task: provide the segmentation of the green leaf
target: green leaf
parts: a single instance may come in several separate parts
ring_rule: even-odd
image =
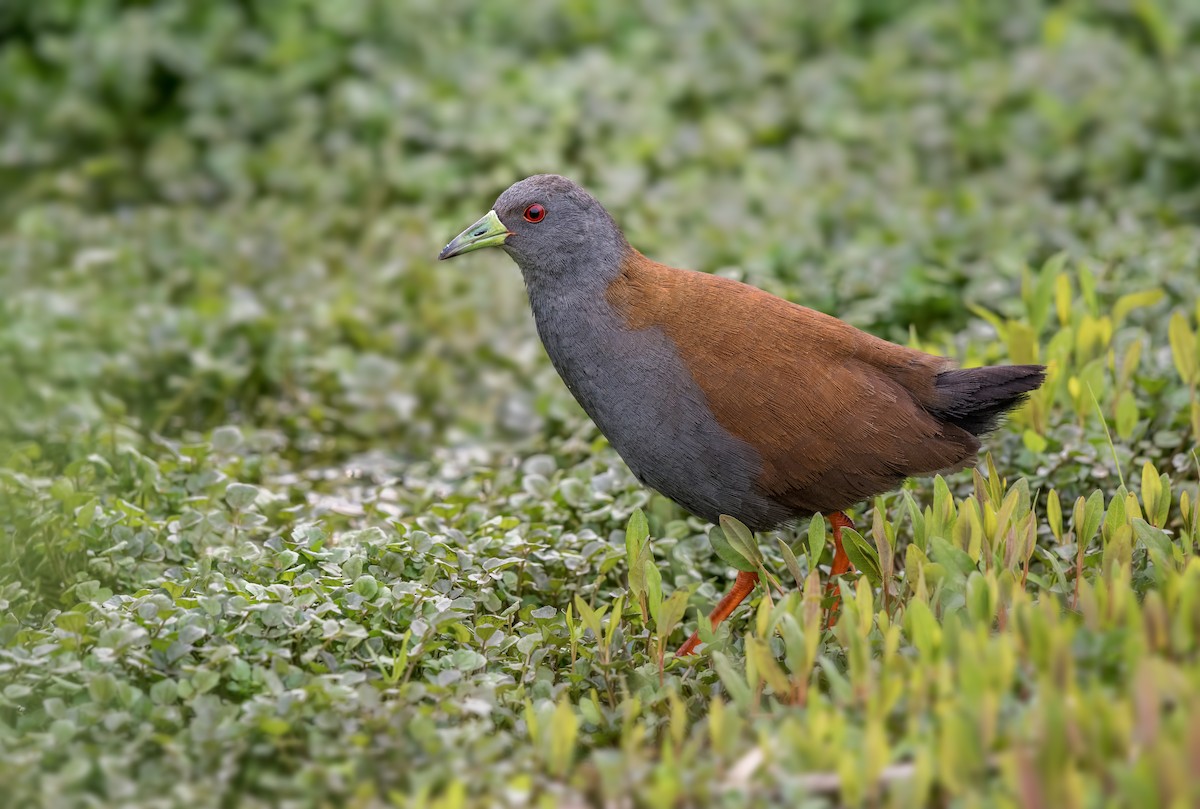
[[[216,687],[220,681],[220,676],[218,672],[207,669],[202,669],[195,672],[192,676],[190,682],[195,694],[204,694]]]
[[[1141,500],[1147,516],[1153,520],[1158,511],[1158,501],[1162,494],[1162,484],[1157,470],[1151,462],[1147,461],[1143,465],[1141,473]]]
[[[656,632],[659,642],[664,644],[671,633],[684,617],[691,594],[691,588],[679,588],[661,605],[659,614],[656,618]]]
[[[1014,362],[1023,363],[1032,363],[1037,359],[1038,333],[1029,325],[1020,321],[1011,321],[1008,325],[1006,342],[1010,356]]]
[[[1081,527],[1077,522],[1074,526],[1077,537],[1077,542],[1081,542],[1086,546],[1095,536],[1104,515],[1104,496],[1100,490],[1096,490],[1087,499],[1083,512],[1083,523]],[[1080,513],[1077,508],[1076,514]]]
[[[977,569],[976,565],[965,551],[955,547],[948,541],[941,537],[933,537],[930,541],[931,559],[942,565],[958,579],[965,580],[969,573]]]
[[[89,695],[93,701],[101,705],[105,705],[116,698],[118,690],[117,681],[113,675],[106,672],[92,677],[88,682],[88,689]]]
[[[1151,306],[1159,302],[1165,295],[1164,291],[1158,288],[1125,294],[1119,297],[1113,307],[1112,318],[1115,326],[1119,327],[1130,312],[1135,309]]]
[[[254,503],[258,495],[259,491],[258,487],[247,484],[235,482],[228,485],[225,492],[225,500],[231,508],[237,511],[244,510]]]
[[[1118,386],[1126,389],[1140,365],[1143,343],[1140,339],[1130,342],[1122,359],[1118,379]]]
[[[1078,278],[1081,294],[1083,295],[1088,312],[1094,315],[1099,311],[1098,299],[1095,290],[1096,286],[1095,277],[1090,268],[1089,262],[1081,261],[1078,265]]]
[[[602,618],[607,608],[603,607],[598,610],[594,609],[582,599],[582,597],[577,593],[574,598],[575,609],[579,616],[585,628],[591,630],[594,638],[598,641],[602,638]]]
[[[55,625],[66,632],[74,634],[81,634],[86,629],[88,622],[87,617],[81,613],[73,611],[62,613],[55,618]]]
[[[235,426],[227,425],[219,427],[212,432],[211,439],[211,446],[214,451],[229,454],[237,451],[243,443],[243,436],[240,429]]]
[[[709,532],[709,541],[717,555],[724,563],[740,571],[754,573],[758,567],[748,560],[729,543],[724,532],[720,526],[713,525]]]
[[[822,514],[817,513],[810,519],[808,534],[808,565],[810,570],[817,570],[826,542],[825,522]]]
[[[752,697],[752,690],[745,677],[740,674],[726,655],[717,651],[712,651],[713,665],[722,684],[735,704],[742,710],[749,709]]]
[[[912,543],[923,552],[927,550],[928,534],[923,513],[910,491],[904,490],[902,494],[905,506],[913,526],[913,532]],[[987,487],[977,469],[973,471],[978,492],[985,492]]]
[[[1156,563],[1161,564],[1169,564],[1173,557],[1174,544],[1166,532],[1149,524],[1145,520],[1135,519],[1132,524],[1137,541],[1157,556]]]
[[[1153,514],[1147,513],[1151,523],[1159,529],[1166,525],[1169,515],[1172,502],[1172,489],[1169,476],[1165,472],[1159,478],[1159,496],[1156,504],[1156,508]]]
[[[647,602],[650,615],[657,625],[660,620],[662,598],[662,574],[652,557],[644,562]]]
[[[1071,321],[1072,289],[1069,274],[1060,272],[1055,279],[1055,307],[1060,326],[1067,326]]]
[[[920,581],[922,573],[929,560],[925,553],[916,544],[909,544],[905,549],[905,563],[904,568],[905,580],[910,588],[915,589]]]
[[[758,638],[748,638],[745,645],[747,658],[753,661],[754,668],[759,677],[778,695],[787,694],[790,690],[790,684],[785,673],[778,664],[767,643]]]
[[[910,601],[905,611],[904,620],[906,628],[914,646],[920,654],[923,660],[931,660],[936,659],[941,648],[942,632],[928,605],[923,601],[914,599]]]
[[[1029,451],[1035,455],[1039,455],[1046,451],[1048,444],[1047,439],[1032,429],[1025,429],[1022,434],[1022,440],[1024,445]]]
[[[637,560],[648,540],[649,534],[648,520],[640,508],[634,510],[628,519],[625,536],[625,542],[628,568],[633,571]]]
[[[966,602],[968,614],[975,623],[990,626],[994,618],[995,606],[991,588],[986,578],[977,571],[972,571],[966,580]]]
[[[1063,251],[1050,257],[1043,265],[1038,275],[1036,284],[1030,283],[1030,274],[1027,268],[1023,274],[1023,291],[1030,322],[1035,332],[1041,332],[1045,325],[1052,301],[1056,281],[1067,258]]]
[[[1130,390],[1123,390],[1117,400],[1115,419],[1115,429],[1118,436],[1124,440],[1128,440],[1132,437],[1139,418],[1139,411],[1135,397]]]
[[[565,774],[574,759],[579,726],[578,718],[568,698],[565,694],[559,701],[550,720],[548,745],[548,767],[554,775],[561,776]]]
[[[1132,9],[1142,24],[1143,29],[1150,35],[1150,39],[1161,57],[1168,60],[1174,57],[1182,40],[1181,33],[1168,15],[1164,12],[1163,7],[1153,0],[1133,0]]]
[[[807,672],[811,667],[811,663],[806,654],[808,645],[802,629],[794,616],[790,613],[785,612],[780,617],[777,627],[778,632],[784,643],[785,659],[787,665],[793,676]]]
[[[354,591],[368,600],[373,599],[378,593],[380,588],[377,580],[372,574],[363,574],[356,579],[353,586]]]
[[[842,529],[841,533],[843,548],[855,568],[864,574],[873,586],[879,587],[883,578],[876,550],[855,530],[847,527]]]
[[[175,702],[178,697],[178,688],[177,683],[173,680],[165,679],[157,682],[150,688],[149,693],[152,702],[157,705],[167,705]]]
[[[799,587],[803,587],[805,577],[791,548],[782,538],[777,536],[777,540],[780,546],[782,556],[789,571]]]
[[[725,533],[725,538],[736,551],[757,567],[762,565],[763,560],[753,533],[742,523],[735,518],[727,515],[720,515],[720,524]]]
[[[1196,338],[1192,332],[1183,313],[1177,311],[1172,314],[1169,322],[1168,333],[1173,362],[1180,376],[1186,384],[1192,385],[1200,381],[1200,362],[1197,358],[1196,345]]]
[[[1105,544],[1102,553],[1102,570],[1105,576],[1111,576],[1118,567],[1125,567],[1129,565],[1132,557],[1133,539],[1133,527],[1127,523],[1123,523],[1118,527]]]
[[[1058,542],[1062,542],[1063,532],[1063,518],[1059,495],[1055,489],[1051,489],[1047,498],[1047,519],[1053,535]]]
[[[1127,524],[1126,493],[1122,487],[1112,498],[1105,513],[1102,525],[1102,534],[1106,542],[1111,540],[1119,528]]]
[[[621,593],[614,602],[605,631],[603,644],[606,649],[610,647],[622,620],[625,601],[625,594]]]
[[[884,503],[882,497],[875,497],[872,521],[872,539],[877,553],[882,577],[885,587],[891,577],[894,565],[895,550],[894,546],[895,540],[886,519]]]
[[[641,599],[647,593],[647,582],[646,573],[649,568],[653,567],[653,556],[650,541],[642,541],[638,554],[630,568],[628,573],[630,589],[635,598]]]
[[[1007,340],[1007,332],[1004,320],[999,316],[977,304],[969,303],[967,306],[968,310],[991,325],[995,329],[1001,340]]]

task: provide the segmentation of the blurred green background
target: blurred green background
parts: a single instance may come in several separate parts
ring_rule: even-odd
[[[1200,4],[1186,0],[756,3],[367,0],[4,0],[0,5],[0,748],[10,805],[488,805],[631,799],[639,806],[807,796],[786,773],[849,767],[884,737],[887,762],[948,755],[959,739],[890,717],[884,730],[860,719],[755,779],[734,777],[719,736],[747,745],[789,715],[801,739],[818,720],[772,703],[759,725],[709,725],[713,695],[737,695],[727,671],[658,675],[636,608],[628,615],[623,656],[585,665],[596,639],[563,622],[576,594],[599,609],[625,588],[622,530],[634,507],[645,507],[667,590],[693,586],[689,626],[725,584],[699,523],[638,487],[556,379],[535,338],[516,268],[488,252],[438,267],[436,252],[516,178],[560,172],[590,188],[645,254],[675,265],[735,276],[884,336],[974,363],[1041,360],[1053,366],[1047,390],[990,443],[1005,478],[1023,480],[1022,514],[1041,509],[1052,486],[1067,512],[1078,495],[1123,502],[1143,467],[1195,485],[1200,274]],[[991,765],[1014,738],[1054,738],[1025,722],[1038,698],[1068,701],[1070,682],[1041,691],[1032,678],[1018,688],[1002,685],[1005,733],[969,765],[938,757],[931,782],[896,801],[999,806],[1033,782],[1054,805],[1098,805],[1120,761],[1123,801],[1177,799],[1186,726],[1161,751],[1172,776],[1144,772],[1128,752],[1132,730],[1096,754],[1048,752],[1044,771]],[[1116,653],[1129,628],[1103,625],[1084,641],[1060,638],[1118,712],[1131,704],[1139,650]],[[1072,592],[1073,535],[1047,517],[1028,587],[1049,599]],[[829,638],[821,717],[854,713],[834,674],[846,670],[849,640]],[[1184,584],[1164,585],[1140,540],[1130,587],[1175,600]],[[954,584],[920,595],[942,620],[963,609],[968,571]],[[1183,503],[1156,521],[1140,488],[1147,523],[1187,539],[1198,523]],[[738,671],[749,661],[735,633],[723,648]],[[1194,645],[1176,659],[1182,678],[1196,676]],[[888,524],[908,514],[904,500],[888,498]],[[987,782],[989,803],[954,803]],[[909,487],[923,508],[933,495],[926,481]],[[1098,544],[1088,570],[1112,572]],[[900,545],[923,536],[903,517]],[[1004,635],[1022,661],[1032,646]],[[1112,532],[1141,518],[1123,509]]]
[[[551,170],[584,183],[613,211],[635,245],[661,260],[702,270],[727,271],[896,340],[914,327],[928,340],[976,324],[963,302],[984,302],[1001,310],[1013,300],[1018,268],[1064,249],[1099,261],[1101,285],[1143,278],[1184,296],[1195,293],[1196,224],[1200,211],[1200,79],[1193,63],[1200,9],[1191,3],[1038,4],[851,2],[817,12],[799,3],[693,8],[681,4],[380,2],[51,2],[4,3],[0,18],[3,129],[0,145],[6,320],[59,318],[64,329],[30,329],[14,349],[66,383],[116,397],[148,428],[208,428],[249,407],[299,432],[312,426],[293,393],[312,391],[328,417],[370,438],[423,448],[491,388],[498,397],[536,388],[523,375],[540,366],[513,268],[491,255],[444,269],[430,262],[436,250],[516,178]],[[45,390],[8,397],[45,409]],[[18,391],[32,380],[16,372],[3,386]],[[112,357],[115,341],[133,353]]]

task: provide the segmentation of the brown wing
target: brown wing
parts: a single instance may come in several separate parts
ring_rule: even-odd
[[[667,267],[635,254],[609,289],[608,300],[621,310],[632,328],[660,327],[673,341],[723,427],[757,448],[765,463],[758,482],[767,495],[799,512],[839,510],[896,487],[905,477],[958,468],[971,461],[980,443],[973,435],[930,414],[925,405],[933,401],[935,374],[952,366],[948,360],[883,341],[822,313],[791,303],[756,288],[724,278]]]

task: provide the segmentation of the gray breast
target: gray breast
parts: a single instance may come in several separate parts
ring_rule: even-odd
[[[757,531],[772,528],[790,517],[788,509],[760,494],[755,483],[763,463],[755,448],[725,430],[711,414],[703,393],[689,373],[670,339],[656,327],[633,332],[601,295],[566,288],[557,294],[530,294],[538,331],[554,366],[579,403],[640,480],[698,516],[715,523],[721,514],[733,515]]]

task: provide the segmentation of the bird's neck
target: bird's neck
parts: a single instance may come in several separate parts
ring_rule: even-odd
[[[607,300],[607,289],[621,274],[624,263],[637,253],[617,231],[612,241],[598,244],[594,239],[578,250],[561,249],[552,257],[541,256],[536,263],[526,263],[520,256],[514,255],[522,274],[527,289],[531,307],[540,335],[553,356],[552,341],[591,327],[599,327],[611,319],[613,309]]]
[[[584,408],[596,419],[592,404],[599,392],[593,389],[612,371],[612,365],[619,362],[629,335],[624,319],[607,298],[608,287],[621,275],[624,260],[635,252],[622,240],[610,250],[592,250],[576,253],[564,251],[556,257],[557,266],[542,261],[537,268],[521,267],[538,334],[555,368]]]

